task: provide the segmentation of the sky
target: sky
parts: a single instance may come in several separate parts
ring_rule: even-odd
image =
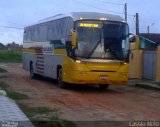
[[[61,14],[80,11],[80,12],[84,11],[91,12],[100,12],[119,15],[124,18],[124,4],[127,3],[128,13],[128,21],[130,32],[135,34],[135,14],[139,12],[140,28],[140,32],[142,33],[147,32],[147,26],[151,27],[150,28],[150,33],[160,33],[160,13],[159,15],[160,0],[111,0],[57,0],[0,0],[0,42],[4,44],[15,42],[21,44],[23,44],[23,28],[26,26],[36,22],[42,19],[53,16],[57,14]]]

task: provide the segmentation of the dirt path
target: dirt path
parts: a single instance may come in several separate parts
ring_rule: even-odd
[[[4,68],[8,70],[7,77],[1,78],[0,81],[4,81],[5,83],[9,84],[13,91],[18,91],[28,95],[31,98],[29,99],[18,102],[21,103],[26,104],[30,106],[46,106],[51,108],[58,109],[60,117],[63,118],[74,121],[91,121],[97,120],[104,121],[102,120],[115,121],[144,120],[160,120],[160,92],[158,91],[146,90],[141,88],[137,88],[129,85],[127,86],[110,86],[108,90],[101,91],[96,87],[79,87],[81,86],[70,87],[70,89],[66,90],[61,89],[56,85],[56,81],[44,78],[36,80],[31,80],[29,77],[29,73],[23,70],[21,64],[0,64]]]

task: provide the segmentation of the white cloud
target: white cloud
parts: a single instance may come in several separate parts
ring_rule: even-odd
[[[4,28],[0,28],[0,42],[4,44],[9,44],[7,43],[15,42],[19,44],[22,44],[23,40],[23,30],[9,29],[10,30],[7,29],[6,31],[6,27],[4,30]]]

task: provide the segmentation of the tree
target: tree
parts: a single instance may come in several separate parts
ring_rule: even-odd
[[[0,49],[4,49],[5,47],[5,45],[0,42]]]

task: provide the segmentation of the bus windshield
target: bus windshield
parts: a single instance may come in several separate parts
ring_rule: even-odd
[[[78,39],[77,46],[76,56],[80,58],[85,58],[90,59],[88,58],[99,59],[119,60],[123,60],[127,59],[129,50],[129,46],[128,29],[128,25],[124,23],[118,22],[109,22],[105,21],[107,22],[91,22],[93,23],[88,22],[82,23],[78,23],[76,30],[77,30],[77,35]]]

